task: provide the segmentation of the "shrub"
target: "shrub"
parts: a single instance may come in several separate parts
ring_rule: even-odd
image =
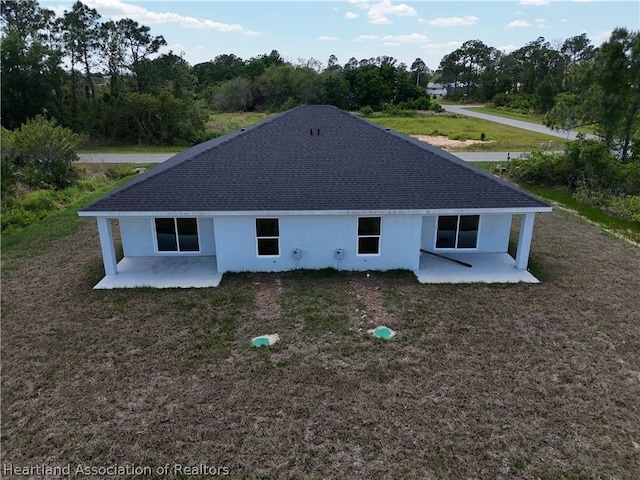
[[[365,117],[370,116],[374,113],[374,111],[372,107],[367,105],[368,106],[365,106],[360,109],[360,113]]]
[[[536,100],[534,95],[530,94],[520,93],[515,94],[499,93],[493,98],[492,104],[495,108],[499,108],[527,113],[534,109]]]
[[[2,169],[13,173],[15,180],[37,188],[62,188],[70,184],[74,178],[72,163],[78,158],[75,152],[81,137],[66,128],[59,126],[54,119],[49,120],[39,115],[34,119],[30,119],[17,130],[8,135],[3,134],[3,163],[8,162]]]
[[[510,173],[516,180],[531,184],[545,186],[567,185],[567,181],[570,176],[571,169],[561,154],[546,154],[541,151],[533,151],[518,159],[513,160]]]

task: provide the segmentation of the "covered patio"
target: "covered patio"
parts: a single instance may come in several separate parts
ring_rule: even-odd
[[[519,282],[532,283],[539,283],[538,279],[533,276],[528,270],[516,268],[516,260],[507,253],[449,253],[445,255],[448,259],[442,258],[426,253],[421,253],[419,270],[414,272],[419,282],[424,284],[429,283],[515,283]],[[466,263],[471,267],[466,266],[453,260]]]
[[[117,273],[106,275],[93,289],[133,288],[138,287],[167,288],[194,288],[217,287],[223,275],[217,271],[216,256],[182,256],[158,256],[124,257],[117,265]]]

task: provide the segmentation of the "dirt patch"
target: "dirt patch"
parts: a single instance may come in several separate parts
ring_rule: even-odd
[[[419,140],[444,149],[453,148],[462,148],[468,146],[478,144],[482,144],[493,143],[496,141],[494,140],[483,141],[479,140],[473,140],[469,139],[465,140],[452,140],[445,136],[412,135],[410,136]]]
[[[394,317],[384,308],[381,282],[374,273],[372,274],[362,274],[360,278],[352,280],[350,283],[353,294],[356,299],[356,306],[350,316],[352,325],[359,331],[364,331],[381,325],[388,326],[395,326]]]
[[[280,318],[281,314],[281,308],[278,299],[283,290],[280,278],[273,276],[260,276],[260,281],[256,282],[258,289],[255,295],[256,309],[256,315],[259,320],[276,320]]]

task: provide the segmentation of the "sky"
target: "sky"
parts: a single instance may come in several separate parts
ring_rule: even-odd
[[[168,44],[159,52],[181,54],[191,65],[212,60],[218,55],[231,53],[246,59],[277,50],[282,57],[295,63],[302,59],[315,58],[325,65],[330,55],[336,55],[341,66],[354,56],[357,60],[387,55],[410,66],[416,58],[421,58],[432,71],[437,68],[443,56],[455,50],[468,40],[480,40],[486,44],[508,53],[542,36],[553,44],[584,32],[596,47],[607,39],[614,28],[623,27],[635,31],[640,30],[640,1],[571,0],[421,1],[370,0],[320,1],[208,0],[174,1],[84,0],[85,4],[97,10],[104,20],[128,17],[151,28],[151,34],[163,36]],[[73,1],[40,0],[39,4],[60,14],[71,8]]]

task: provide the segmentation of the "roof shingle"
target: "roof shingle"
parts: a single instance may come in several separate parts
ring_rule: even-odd
[[[527,193],[468,164],[445,151],[379,126],[330,106],[300,106],[247,128],[196,146],[183,152],[84,208],[84,212],[120,212],[197,211],[215,212],[248,211],[328,211],[452,209],[495,208],[537,208],[549,206]]]

